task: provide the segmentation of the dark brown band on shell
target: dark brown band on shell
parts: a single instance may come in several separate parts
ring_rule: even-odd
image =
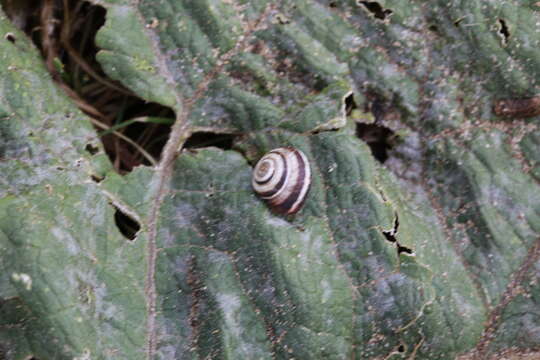
[[[286,213],[290,212],[294,213],[293,205],[297,202],[298,198],[306,180],[306,176],[305,169],[306,165],[303,158],[298,152],[299,151],[294,151],[294,154],[299,164],[299,181],[295,184],[293,189],[290,195],[282,203],[276,204],[270,201],[273,206],[277,212],[282,213]],[[297,206],[298,210],[301,207],[305,199],[305,195],[304,198]]]
[[[311,181],[311,170],[309,162],[305,154],[301,151],[292,147],[284,147],[272,150],[261,158],[255,167],[252,180],[252,186],[255,191],[268,205],[273,212],[284,214],[293,214],[299,211],[304,203],[310,189]],[[267,178],[267,171],[273,174]],[[266,161],[271,161],[271,164],[267,164]]]

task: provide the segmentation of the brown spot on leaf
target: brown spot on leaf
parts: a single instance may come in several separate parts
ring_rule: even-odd
[[[497,100],[494,104],[494,111],[496,115],[501,116],[519,118],[526,118],[535,116],[540,115],[540,95],[528,98],[514,99],[507,99]]]

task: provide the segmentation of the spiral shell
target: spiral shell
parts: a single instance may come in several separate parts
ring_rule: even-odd
[[[254,168],[252,179],[252,186],[254,190],[269,206],[273,211],[283,214],[293,214],[299,211],[305,200],[311,184],[311,169],[307,158],[303,152],[292,147],[283,147],[272,150],[261,158]]]

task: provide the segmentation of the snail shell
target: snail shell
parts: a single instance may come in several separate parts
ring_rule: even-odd
[[[272,150],[263,156],[256,165],[252,177],[252,186],[255,192],[264,200],[265,200],[271,209],[278,213],[285,214],[293,214],[299,211],[305,200],[311,184],[311,169],[307,158],[303,152],[292,147],[283,147]]]

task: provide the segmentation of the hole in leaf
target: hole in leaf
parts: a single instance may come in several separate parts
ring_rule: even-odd
[[[94,155],[98,153],[99,149],[98,147],[90,143],[85,146],[85,150],[92,155]]]
[[[383,231],[383,235],[385,236],[386,240],[390,241],[391,242],[395,242],[396,240],[392,232],[388,231]]]
[[[275,17],[276,20],[279,24],[284,25],[290,24],[291,20],[284,15],[282,14],[277,14]]]
[[[92,181],[97,182],[95,183],[99,183],[104,180],[104,177],[101,177],[97,175],[92,174],[91,177]]]
[[[498,20],[499,26],[499,33],[502,39],[502,43],[505,45],[507,44],[510,37],[510,33],[505,21],[504,20],[499,18]]]
[[[205,132],[198,132],[191,135],[189,139],[185,142],[184,148],[191,149],[207,147],[217,147],[224,150],[231,150],[236,136],[231,134],[220,134]]]
[[[395,242],[397,241],[395,237],[395,236],[397,233],[399,226],[399,219],[397,214],[395,214],[394,226],[393,227],[391,230],[387,230],[383,231],[383,234],[387,240],[391,242]]]
[[[347,95],[344,99],[345,111],[346,116],[349,116],[353,110],[357,108],[357,105],[354,99],[354,93],[351,92],[351,93]]]
[[[113,80],[107,76],[96,59],[96,55],[99,50],[94,41],[97,31],[104,25],[106,12],[104,8],[86,1],[72,0],[26,1],[21,5],[14,6],[17,1],[1,1],[7,5],[4,10],[13,22],[30,37],[42,53],[46,66],[53,78],[80,109],[93,119],[94,128],[99,132],[105,150],[118,172],[124,173],[141,164],[150,165],[157,162],[169,135],[171,126],[175,118],[174,112],[170,108],[154,103],[150,103],[138,97],[118,82]],[[167,118],[169,122],[153,120]],[[135,119],[147,119],[142,121],[132,121]]]
[[[119,230],[122,234],[125,237],[129,240],[134,240],[136,237],[136,235],[140,229],[140,223],[125,213],[117,207],[113,205],[115,209],[115,214],[114,216],[115,222]]]
[[[5,39],[14,44],[16,43],[16,38],[14,34],[9,32],[5,35]]]
[[[379,162],[384,163],[388,158],[388,152],[393,146],[395,135],[391,129],[380,125],[373,124],[357,123],[356,130],[356,134],[361,139],[369,146],[373,155]]]
[[[384,20],[388,17],[393,13],[393,11],[389,9],[384,9],[378,2],[372,1],[358,1],[358,3],[362,5],[377,19]]]
[[[413,251],[410,249],[406,247],[402,246],[398,244],[398,254],[402,253],[413,254]]]
[[[396,243],[397,247],[397,250],[398,254],[405,253],[409,254],[413,254],[412,250],[406,247],[401,245],[397,240],[396,235],[398,231],[399,227],[399,219],[397,214],[396,212],[395,216],[393,228],[390,230],[386,230],[382,231],[383,234],[386,240],[393,243]]]

